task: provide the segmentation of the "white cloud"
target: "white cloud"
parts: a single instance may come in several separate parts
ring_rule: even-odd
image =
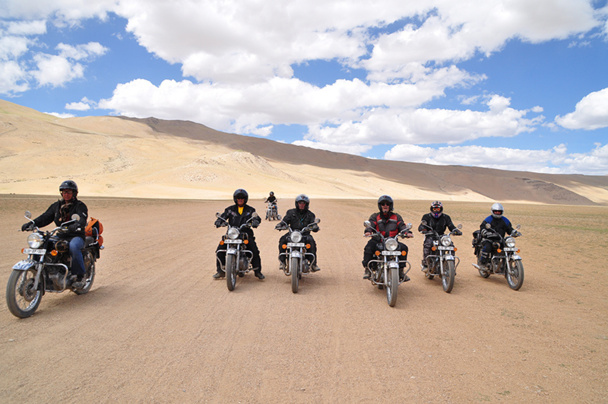
[[[51,115],[56,117],[64,119],[67,118],[71,118],[75,116],[73,114],[65,113],[49,112],[45,112],[45,114]]]
[[[78,63],[73,64],[64,57],[44,54],[39,54],[34,57],[38,70],[31,72],[38,82],[40,86],[44,86],[49,85],[53,87],[61,86],[65,83],[77,78],[83,77],[84,67]]]
[[[29,40],[23,37],[9,36],[0,37],[0,61],[4,60],[7,61],[15,61],[27,52],[28,48]]]
[[[554,119],[556,123],[568,129],[578,129],[593,130],[608,127],[608,87],[599,91],[590,93],[582,99],[576,104],[575,111],[567,114],[564,117],[558,116]]]
[[[26,72],[21,67],[18,63],[11,61],[7,62],[0,62],[0,94],[10,94],[23,92],[29,89],[29,86],[26,80],[27,76]]]
[[[58,44],[56,48],[59,52],[61,56],[67,59],[77,60],[77,61],[90,59],[96,57],[104,55],[108,49],[97,42],[90,42],[86,44],[72,45],[62,43]]]
[[[361,155],[371,149],[371,145],[345,145],[333,144],[314,142],[306,140],[302,140],[291,143],[298,146],[303,146],[311,148],[326,150],[336,152],[346,153],[356,155]]]
[[[574,153],[568,154],[566,146],[562,144],[548,150],[536,150],[516,149],[503,147],[495,148],[476,146],[451,146],[435,148],[403,144],[394,147],[385,154],[386,159],[438,165],[454,165],[483,167],[506,170],[539,172],[560,174],[571,173],[577,173],[591,175],[604,175],[608,170],[608,145],[598,145],[588,153]]]
[[[17,36],[40,35],[46,33],[46,20],[35,20],[33,21],[18,21],[9,23],[6,30],[9,34]]]

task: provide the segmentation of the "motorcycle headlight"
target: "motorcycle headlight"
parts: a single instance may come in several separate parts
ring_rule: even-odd
[[[292,242],[297,243],[299,243],[302,239],[302,235],[300,232],[296,231],[295,231],[291,233],[290,237]]]
[[[232,227],[228,229],[227,233],[227,237],[234,240],[235,239],[237,239],[240,233],[238,229],[233,227]]]
[[[515,242],[514,238],[510,237],[507,237],[505,241],[505,246],[509,248],[511,248],[515,247]]]
[[[395,251],[398,247],[398,241],[392,238],[388,238],[385,243],[386,249],[390,251]]]
[[[43,236],[38,233],[33,233],[28,236],[27,242],[30,247],[30,248],[37,249],[41,247],[43,243]]]
[[[447,247],[451,245],[452,244],[451,239],[449,236],[444,236],[442,237],[441,238],[441,242],[442,246]]]

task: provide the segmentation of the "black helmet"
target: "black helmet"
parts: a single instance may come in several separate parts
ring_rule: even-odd
[[[379,211],[382,211],[382,204],[387,203],[388,203],[389,207],[389,211],[392,211],[393,209],[393,200],[390,196],[386,195],[382,195],[378,200],[378,207]]]
[[[303,210],[308,210],[310,201],[307,195],[303,194],[301,194],[297,196],[295,200],[295,206],[297,210],[298,208],[298,203],[301,202],[305,202],[305,209]]]
[[[77,185],[74,181],[70,180],[65,180],[67,181],[62,182],[59,188],[60,192],[64,190],[68,189],[73,191],[74,195],[77,195],[78,193],[78,189]]]
[[[440,217],[443,211],[443,206],[441,202],[440,201],[436,201],[432,203],[430,207],[430,211],[433,216],[433,217],[438,218]]]
[[[273,190],[272,192],[271,190],[269,194],[271,195],[269,196],[271,196],[275,195],[274,194]]]
[[[246,204],[248,201],[248,194],[246,190],[242,189],[238,189],[234,192],[233,196],[233,200],[236,204],[237,203],[237,199],[241,198],[245,200],[244,201]]]

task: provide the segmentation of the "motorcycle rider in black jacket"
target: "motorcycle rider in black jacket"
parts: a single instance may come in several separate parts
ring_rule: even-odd
[[[462,235],[462,232],[456,228],[449,215],[443,213],[443,204],[439,201],[434,201],[430,207],[430,213],[423,215],[421,222],[418,228],[418,232],[425,232],[430,230],[421,223],[426,222],[426,224],[440,235],[443,235],[447,229],[454,231],[453,235]],[[431,253],[431,249],[433,245],[433,239],[431,235],[426,235],[423,245],[423,254],[422,265],[426,268],[426,257]]]
[[[275,229],[280,230],[288,229],[287,225],[293,230],[301,230],[315,221],[316,216],[309,208],[310,201],[307,195],[301,194],[295,198],[295,209],[291,209],[287,211],[282,221],[275,226]],[[307,235],[307,242],[311,247],[308,251],[316,256],[315,262],[311,263],[311,270],[315,272],[320,270],[317,264],[318,260],[316,243],[311,234]],[[285,253],[287,250],[281,247],[286,244],[290,233],[286,233],[279,239],[279,253]],[[282,271],[285,267],[286,255],[279,255],[280,265]],[[320,226],[316,225],[312,227],[312,232],[318,232]]]
[[[233,195],[234,205],[228,206],[221,215],[223,219],[228,220],[229,226],[238,227],[250,220],[256,209],[247,204],[248,198],[248,193],[243,189],[237,189]],[[255,237],[252,228],[246,227],[241,230],[247,234],[249,242],[247,247],[253,254],[251,262],[256,277],[261,280],[265,278],[261,271],[261,262],[259,250],[255,241]],[[225,265],[225,253],[219,252],[226,249],[226,245],[219,244],[216,250],[216,254],[222,262],[217,262],[216,273],[212,277],[216,279],[225,277],[225,273],[222,269],[222,266]],[[257,228],[261,222],[261,218],[257,217],[251,221],[253,228]],[[215,222],[215,226],[219,228],[224,222],[219,217]]]
[[[62,182],[59,188],[62,199],[50,205],[48,209],[42,214],[31,222],[23,223],[22,231],[33,231],[34,225],[40,228],[48,225],[53,222],[56,226],[60,226],[64,223],[72,220],[72,215],[79,214],[79,220],[67,226],[66,230],[58,232],[58,236],[68,241],[70,254],[72,258],[72,264],[70,270],[72,276],[70,277],[71,285],[76,288],[82,288],[85,284],[83,277],[85,274],[84,261],[82,253],[82,249],[85,243],[85,229],[88,216],[88,209],[85,203],[77,199],[78,191],[77,184],[71,180],[67,180]]]

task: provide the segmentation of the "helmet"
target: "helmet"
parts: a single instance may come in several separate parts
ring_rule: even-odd
[[[430,208],[431,214],[434,216],[432,217],[439,218],[442,214],[443,210],[443,206],[441,202],[439,201],[435,201],[431,204]]]
[[[301,202],[305,202],[305,209],[303,210],[308,210],[310,201],[308,196],[304,194],[301,194],[297,196],[295,200],[295,206],[297,210],[298,208],[298,203]]]
[[[272,191],[271,190],[269,194],[272,196],[274,195],[274,192]]]
[[[233,200],[236,204],[237,203],[237,199],[240,198],[244,199],[244,202],[247,203],[248,199],[248,194],[246,190],[242,189],[238,189],[234,192],[233,196]]]
[[[67,189],[73,191],[74,195],[77,195],[78,191],[78,189],[77,185],[74,181],[70,180],[65,180],[67,181],[62,182],[59,188],[60,192]]]
[[[497,219],[501,218],[503,214],[504,210],[503,206],[499,203],[494,203],[491,208],[492,214],[493,217]]]
[[[382,204],[387,203],[389,204],[389,211],[392,211],[393,209],[393,200],[390,196],[386,195],[382,195],[378,200],[378,207],[379,211],[382,211]]]

